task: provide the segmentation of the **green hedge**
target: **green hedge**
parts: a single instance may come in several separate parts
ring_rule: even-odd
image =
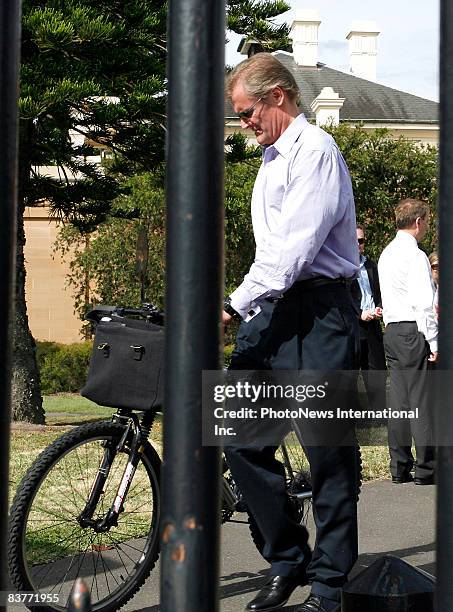
[[[41,394],[49,394],[61,392],[78,392],[85,382],[92,348],[92,342],[77,343],[66,345],[53,342],[41,342],[37,341],[37,358],[41,381]]]

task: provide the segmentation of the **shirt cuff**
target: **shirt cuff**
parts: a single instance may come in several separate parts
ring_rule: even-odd
[[[437,338],[434,340],[429,341],[429,344],[431,352],[434,353],[438,351],[438,342]]]
[[[261,310],[260,306],[254,301],[250,299],[248,292],[241,286],[230,295],[231,305],[234,310],[241,316],[244,321],[248,322],[258,314]]]

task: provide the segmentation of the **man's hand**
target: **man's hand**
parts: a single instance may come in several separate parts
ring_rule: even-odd
[[[233,317],[224,311],[222,311],[222,322],[224,326],[228,326],[231,322],[233,319]]]
[[[374,319],[374,315],[373,311],[367,310],[363,310],[361,314],[361,320],[366,321],[370,321]]]
[[[428,361],[432,363],[434,363],[438,361],[438,352],[436,351],[432,353],[431,354],[428,358]]]

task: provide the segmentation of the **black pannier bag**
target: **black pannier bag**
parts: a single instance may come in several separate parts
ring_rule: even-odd
[[[162,407],[163,399],[164,331],[164,327],[147,321],[109,315],[97,322],[94,342],[86,384],[81,391],[81,395],[103,406],[133,409],[141,411],[155,409]]]

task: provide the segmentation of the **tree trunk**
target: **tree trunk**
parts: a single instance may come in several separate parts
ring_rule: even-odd
[[[13,412],[13,420],[42,424],[45,422],[40,386],[40,380],[36,357],[36,345],[29,329],[25,293],[25,280],[26,274],[24,256],[25,235],[23,218],[25,207],[25,188],[29,179],[31,166],[27,154],[31,149],[30,143],[33,129],[31,122],[21,122],[20,127],[19,150],[19,163],[18,206],[16,272],[15,315],[13,322],[12,404]]]

